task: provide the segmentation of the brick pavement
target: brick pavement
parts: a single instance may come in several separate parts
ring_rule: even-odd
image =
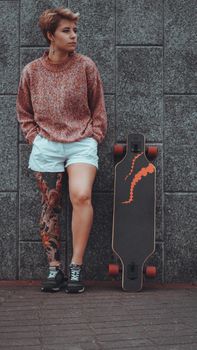
[[[41,293],[39,287],[41,281],[0,281],[0,349],[25,350],[102,350],[115,349],[122,350],[126,349],[149,350],[197,350],[197,286],[179,284],[173,285],[147,284],[141,292],[134,293],[122,292],[119,281],[110,282],[86,281],[87,291],[82,294],[67,294],[62,291],[57,293]]]

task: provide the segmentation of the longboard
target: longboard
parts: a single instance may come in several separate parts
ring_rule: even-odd
[[[149,160],[147,156],[154,158],[157,154],[157,147],[150,147],[145,150],[145,135],[132,133],[128,135],[126,144],[116,144],[114,147],[114,156],[125,154],[125,156],[115,165],[114,184],[113,214],[112,237],[112,249],[115,254],[121,261],[121,265],[115,264],[109,264],[109,274],[118,274],[122,269],[122,289],[125,291],[140,291],[143,286],[143,276],[145,271],[147,276],[152,277],[156,276],[156,267],[150,266],[144,269],[144,262],[155,252],[155,229],[156,193],[156,168]]]

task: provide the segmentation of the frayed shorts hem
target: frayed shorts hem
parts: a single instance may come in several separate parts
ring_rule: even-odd
[[[94,161],[82,160],[78,160],[74,161],[75,160],[68,162],[67,163],[65,166],[65,168],[72,164],[81,163],[90,164],[94,166],[98,169],[98,163],[92,162]]]
[[[64,168],[58,169],[59,168],[54,168],[54,169],[50,167],[50,169],[49,169],[45,167],[44,169],[42,168],[36,168],[36,169],[31,166],[28,166],[28,170],[29,169],[33,171],[40,172],[65,172],[65,169]]]

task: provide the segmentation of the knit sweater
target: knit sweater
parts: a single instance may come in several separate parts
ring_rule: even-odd
[[[24,66],[21,73],[16,101],[16,110],[17,118],[27,143],[32,144],[35,138],[38,133],[49,140],[59,142],[66,143],[80,140],[86,137],[92,137],[100,144],[103,140],[107,131],[107,115],[105,106],[103,86],[100,74],[96,65],[92,59],[87,56],[74,51],[70,53],[67,60],[62,63],[54,63],[48,58],[49,49],[46,49],[41,57],[30,62]]]

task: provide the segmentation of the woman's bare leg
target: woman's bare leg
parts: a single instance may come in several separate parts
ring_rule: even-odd
[[[71,202],[73,207],[72,218],[72,228],[73,250],[72,262],[82,265],[83,259],[89,236],[93,221],[93,209],[91,201],[92,189],[93,184],[96,176],[97,168],[93,165],[85,163],[76,163],[68,166],[67,168],[69,183],[69,193]]]

